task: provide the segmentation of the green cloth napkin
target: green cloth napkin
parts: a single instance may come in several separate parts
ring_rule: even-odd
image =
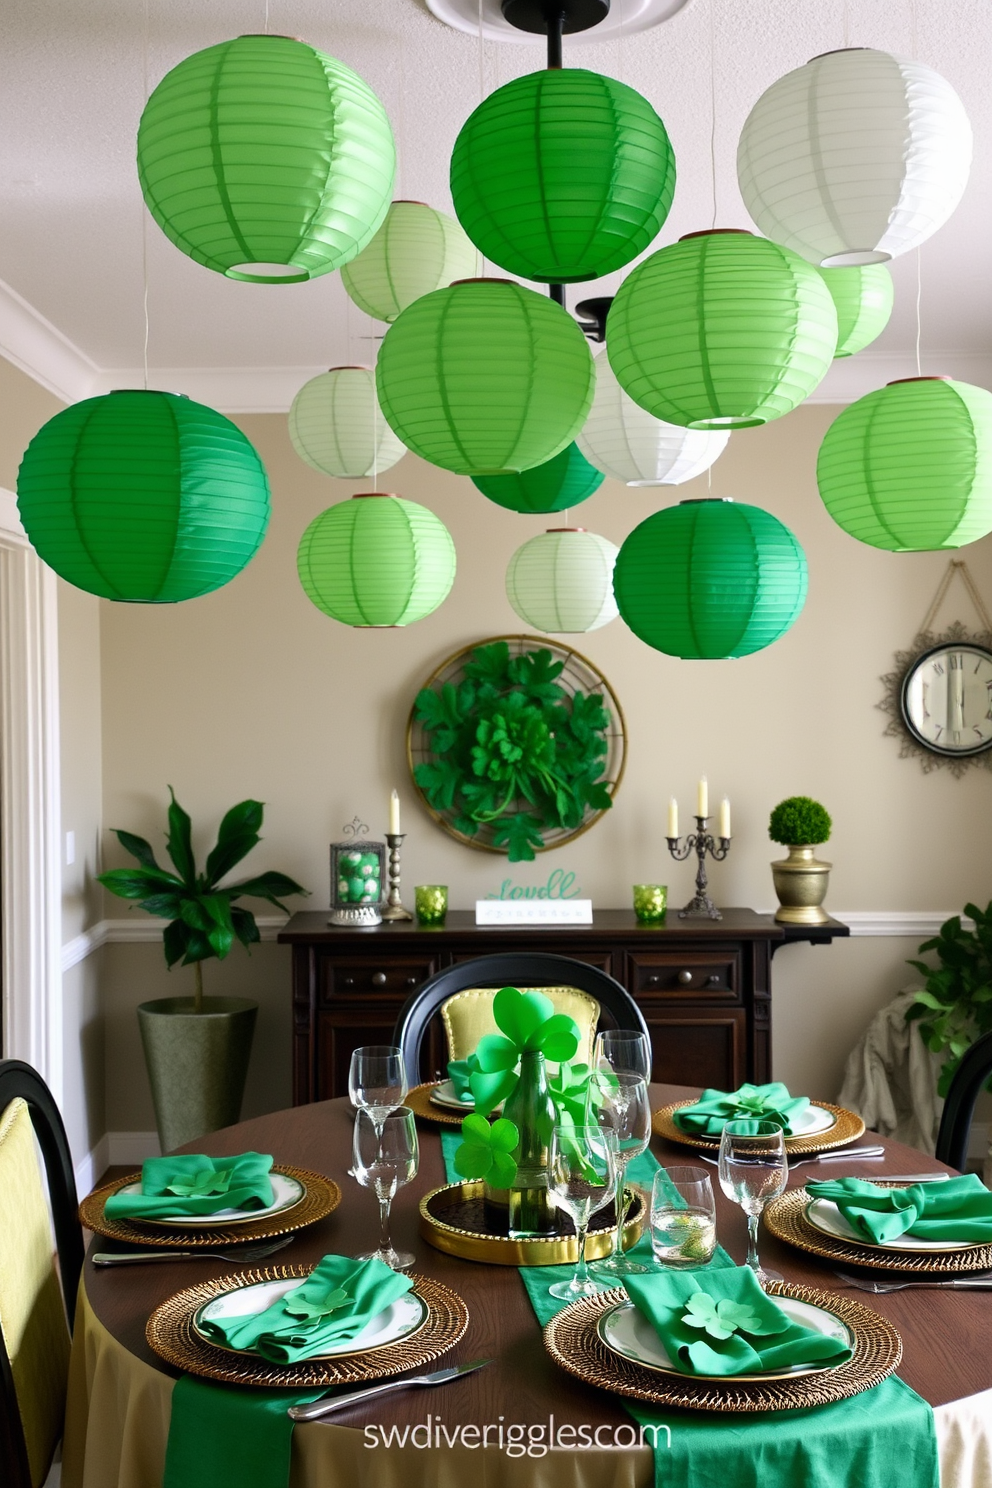
[[[679,1271],[632,1275],[622,1279],[625,1289],[639,1311],[651,1323],[675,1367],[683,1373],[724,1376],[785,1370],[795,1365],[826,1362],[838,1364],[851,1358],[851,1349],[843,1343],[790,1320],[780,1306],[763,1292],[753,1272],[747,1266],[715,1269],[703,1278]]]
[[[905,1235],[918,1239],[951,1243],[992,1242],[992,1194],[975,1173],[940,1182],[916,1184],[903,1188],[884,1188],[870,1182],[852,1178],[806,1183],[807,1192],[813,1197],[834,1201],[841,1213],[860,1235],[873,1243],[884,1244]]]
[[[776,1122],[788,1135],[793,1132],[792,1122],[810,1106],[809,1097],[792,1097],[785,1085],[779,1082],[760,1085],[744,1084],[737,1090],[729,1093],[714,1089],[705,1089],[697,1102],[676,1111],[673,1118],[676,1124],[687,1133],[720,1137],[727,1120],[751,1119]]]
[[[447,1065],[447,1073],[452,1085],[455,1096],[468,1105],[474,1106],[474,1098],[469,1085],[469,1079],[471,1074],[477,1067],[474,1055],[464,1060],[450,1060]]]
[[[258,1314],[199,1322],[202,1333],[218,1344],[240,1350],[250,1349],[280,1365],[305,1360],[334,1344],[356,1338],[372,1319],[413,1287],[411,1279],[377,1259],[355,1260],[345,1256],[325,1255],[304,1283]]]
[[[128,1194],[119,1192],[106,1199],[105,1213],[108,1218],[144,1218],[209,1215],[225,1209],[254,1210],[269,1207],[275,1200],[269,1175],[273,1161],[272,1156],[249,1152],[233,1157],[213,1158],[203,1155],[172,1156],[148,1159],[143,1165],[140,1191]]]
[[[177,1380],[172,1396],[171,1419],[161,1488],[289,1488],[293,1421],[287,1414],[288,1406],[313,1402],[327,1392],[321,1388],[299,1391],[224,1387],[186,1375]]]

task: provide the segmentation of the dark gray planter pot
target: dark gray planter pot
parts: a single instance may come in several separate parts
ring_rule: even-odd
[[[202,1014],[195,1014],[193,997],[156,999],[138,1006],[138,1020],[149,1074],[158,1131],[163,1152],[168,1152],[239,1120],[258,1008],[258,1004],[244,998],[204,997]]]

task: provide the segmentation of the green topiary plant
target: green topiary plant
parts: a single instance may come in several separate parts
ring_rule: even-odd
[[[769,823],[769,836],[771,840],[786,846],[810,846],[824,843],[829,839],[832,827],[831,817],[822,805],[809,797],[799,796],[788,798],[779,803],[772,811]]]
[[[992,1030],[992,905],[991,901],[984,912],[969,902],[963,912],[974,921],[974,930],[964,929],[960,915],[949,919],[941,926],[939,934],[919,945],[919,955],[936,952],[937,967],[916,959],[907,962],[923,975],[926,982],[905,1014],[907,1022],[917,1021],[921,1036],[932,1052],[948,1052],[939,1076],[938,1094],[944,1096],[965,1052],[980,1035]]]

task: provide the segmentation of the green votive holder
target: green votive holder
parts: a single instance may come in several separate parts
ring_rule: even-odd
[[[414,890],[416,918],[419,926],[441,928],[446,920],[448,890],[447,885],[418,885]]]
[[[636,918],[639,924],[650,925],[660,925],[665,923],[667,907],[667,886],[652,884],[639,884],[633,886],[633,905]]]

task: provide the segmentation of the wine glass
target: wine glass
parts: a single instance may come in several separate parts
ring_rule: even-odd
[[[356,1048],[352,1053],[349,1072],[349,1094],[352,1104],[359,1110],[367,1111],[377,1131],[381,1131],[388,1113],[403,1104],[409,1088],[401,1049],[395,1046],[373,1045]]]
[[[611,1070],[617,1073],[626,1072],[638,1075],[645,1080],[651,1079],[651,1050],[648,1038],[643,1033],[625,1029],[607,1029],[597,1033],[594,1048],[593,1068]]]
[[[776,1273],[765,1271],[760,1264],[758,1254],[758,1221],[765,1204],[782,1193],[786,1187],[788,1168],[783,1128],[771,1121],[742,1118],[728,1121],[722,1130],[719,1155],[719,1180],[725,1195],[741,1205],[747,1218],[748,1234],[748,1251],[746,1263],[754,1272],[760,1284],[783,1279]]]
[[[353,1172],[359,1184],[373,1191],[379,1203],[380,1237],[378,1249],[357,1256],[360,1260],[379,1259],[395,1270],[403,1270],[413,1264],[415,1257],[411,1252],[397,1252],[390,1239],[390,1212],[392,1199],[398,1188],[410,1182],[417,1174],[419,1163],[419,1147],[414,1114],[409,1108],[401,1106],[376,1122],[371,1109],[362,1107],[357,1111],[353,1140]]]
[[[564,1210],[573,1220],[577,1237],[578,1264],[572,1280],[552,1284],[549,1289],[551,1296],[568,1301],[597,1294],[601,1289],[589,1276],[585,1255],[586,1237],[591,1216],[610,1203],[613,1191],[616,1151],[612,1132],[597,1125],[587,1126],[561,1125],[554,1127],[549,1147],[548,1172],[549,1191],[556,1206]]]
[[[639,1075],[626,1071],[617,1071],[599,1081],[595,1098],[597,1123],[614,1133],[617,1147],[615,1188],[616,1229],[611,1256],[592,1263],[593,1275],[608,1277],[614,1282],[625,1274],[644,1272],[650,1268],[623,1256],[622,1243],[623,1226],[628,1205],[624,1183],[626,1168],[631,1160],[645,1151],[650,1141],[651,1129],[651,1109],[646,1081]]]

